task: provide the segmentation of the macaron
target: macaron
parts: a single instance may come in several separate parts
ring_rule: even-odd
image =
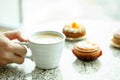
[[[102,55],[102,51],[98,44],[94,43],[90,41],[81,41],[76,44],[74,46],[72,50],[73,54],[79,59],[85,61],[91,61],[95,60]]]
[[[115,47],[116,47],[120,48],[120,29],[116,30],[113,34],[113,35],[111,39],[111,44]]]

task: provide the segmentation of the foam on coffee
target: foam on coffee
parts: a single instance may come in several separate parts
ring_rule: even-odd
[[[45,44],[55,43],[61,41],[62,37],[61,37],[57,34],[47,33],[43,33],[41,34],[36,34],[32,36],[32,41],[36,43],[40,43]]]

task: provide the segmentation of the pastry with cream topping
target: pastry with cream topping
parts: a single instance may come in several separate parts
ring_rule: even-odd
[[[77,40],[85,38],[86,32],[86,28],[82,25],[75,22],[74,22],[71,24],[65,25],[63,29],[63,33],[65,34],[66,38],[67,39],[72,40],[76,40],[77,38]]]
[[[92,43],[94,42],[86,41],[80,41],[82,42],[78,42],[73,48],[72,51],[75,56],[79,59],[85,61],[90,61],[95,60],[102,55],[102,51],[98,45],[99,44]]]
[[[111,44],[116,47],[120,48],[120,29],[116,30],[118,31],[115,31],[111,40]]]

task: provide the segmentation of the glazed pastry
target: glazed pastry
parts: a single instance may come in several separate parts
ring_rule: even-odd
[[[92,42],[88,41],[80,41],[82,42],[78,42],[73,48],[72,51],[75,56],[79,59],[85,61],[90,61],[95,60],[102,55],[102,51],[98,45]]]
[[[65,25],[63,29],[63,31],[64,35],[65,33],[66,39],[78,39],[76,40],[83,39],[85,37],[86,33],[86,28],[82,25],[75,22],[74,22],[71,24]]]
[[[120,29],[116,31],[115,31],[111,40],[112,45],[116,47],[119,47],[120,49]]]

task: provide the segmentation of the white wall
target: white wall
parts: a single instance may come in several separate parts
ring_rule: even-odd
[[[75,19],[102,19],[100,20],[107,19],[120,20],[120,7],[119,9],[120,0],[23,0],[23,10],[24,22],[29,24],[32,23],[36,24],[39,23],[44,23],[54,21],[64,20]]]
[[[20,26],[20,19],[19,6],[19,0],[0,0],[0,26],[7,27],[16,28]]]
[[[75,19],[102,19],[100,20],[107,19],[120,20],[120,0],[22,0],[23,1],[22,4],[23,18],[23,22],[27,24],[36,24],[49,22],[54,21],[64,20]],[[19,2],[20,0],[0,0],[0,25],[9,26],[14,28],[19,27],[20,22],[19,9]]]

